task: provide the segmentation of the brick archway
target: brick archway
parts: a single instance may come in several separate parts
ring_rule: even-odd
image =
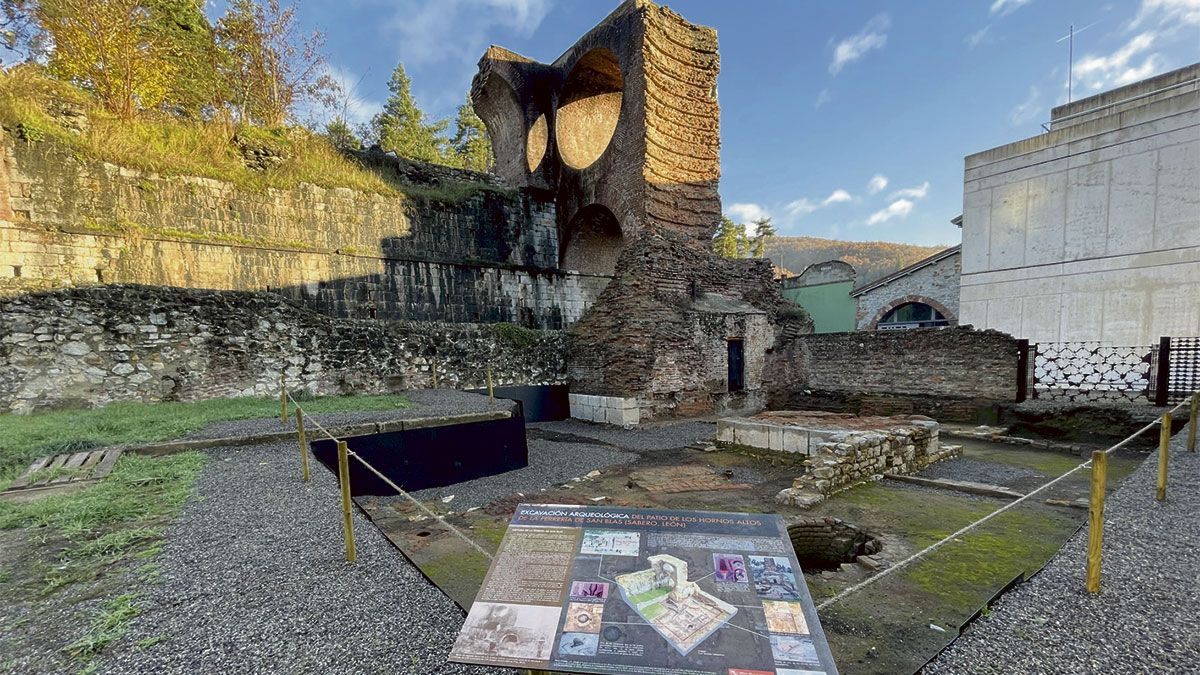
[[[924,296],[912,295],[907,295],[896,299],[883,306],[874,316],[869,325],[869,330],[877,330],[879,322],[892,311],[901,306],[910,303],[922,303],[928,305],[944,316],[951,325],[957,325],[957,317],[944,305],[936,300]]]

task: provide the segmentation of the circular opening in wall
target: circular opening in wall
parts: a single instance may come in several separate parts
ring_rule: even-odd
[[[565,81],[555,118],[556,141],[561,158],[566,165],[577,170],[586,168],[596,162],[610,144],[618,123],[623,96],[623,80],[618,60],[613,52],[603,48],[590,51],[575,64]]]
[[[792,523],[787,529],[797,557],[803,569],[827,570],[836,569],[843,563],[853,563],[861,556],[869,556],[879,553],[883,547],[882,541],[875,535],[842,520],[829,517],[806,518]]]
[[[540,114],[529,129],[526,140],[526,154],[528,169],[532,174],[541,164],[548,146],[548,125],[545,115]]]

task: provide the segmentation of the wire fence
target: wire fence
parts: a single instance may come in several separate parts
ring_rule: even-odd
[[[973,522],[865,580],[847,588],[817,605],[818,610],[825,609],[905,568],[987,522],[1038,495],[1083,469],[1092,467],[1095,456],[1083,462],[1021,497]],[[1171,416],[1190,401],[1186,399],[1170,410],[1121,441],[1102,451],[1095,453],[1106,456],[1125,446],[1142,434],[1156,426],[1166,428],[1165,437],[1169,443]],[[1191,409],[1188,447],[1195,452],[1196,442],[1197,409],[1200,405],[1200,392],[1194,392],[1190,398]],[[1160,494],[1165,487],[1165,450],[1160,439]],[[1096,508],[1094,495],[1091,508]],[[1101,509],[1103,499],[1101,494]]]
[[[297,434],[302,461],[304,481],[309,481],[308,460],[309,450],[304,423],[306,419],[318,431],[337,445],[339,456],[339,479],[341,484],[347,551],[347,559],[355,560],[354,534],[349,509],[351,495],[347,459],[354,459],[425,515],[434,519],[447,530],[490,561],[494,556],[470,537],[406,491],[362,457],[348,447],[348,441],[334,435],[313,417],[305,412],[302,405],[287,390],[281,381],[281,415],[285,424],[289,417],[289,401],[294,409],[297,427]],[[486,376],[490,397],[492,394],[492,380],[490,368]]]

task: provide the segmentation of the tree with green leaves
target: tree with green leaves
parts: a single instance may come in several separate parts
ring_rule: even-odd
[[[443,134],[448,124],[444,119],[431,123],[426,121],[425,113],[418,107],[411,93],[411,83],[401,63],[397,65],[388,83],[388,87],[391,93],[385,103],[381,112],[374,117],[371,124],[373,136],[382,150],[394,152],[402,157],[437,163],[445,163],[447,141]]]
[[[214,40],[213,28],[203,11],[204,0],[142,0],[151,20],[149,31],[162,46],[165,56],[173,66],[172,76],[162,106],[182,117],[199,118],[206,111],[221,107],[228,99],[221,73],[224,65],[222,52]]]
[[[325,131],[325,135],[336,149],[343,152],[361,150],[362,143],[358,136],[345,120],[345,119],[339,116],[334,118],[326,124]]]
[[[753,222],[756,227],[752,245],[753,251],[753,257],[760,258],[765,258],[766,243],[769,238],[775,236],[776,232],[770,217],[763,217]]]
[[[738,258],[738,230],[740,226],[734,223],[729,217],[722,215],[721,219],[715,234],[713,244],[714,252],[723,257],[728,258]]]
[[[455,123],[455,134],[450,143],[451,158],[455,166],[478,172],[487,172],[493,164],[492,148],[483,122],[476,114],[469,101],[458,107]]]

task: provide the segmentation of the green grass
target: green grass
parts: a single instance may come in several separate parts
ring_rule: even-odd
[[[649,601],[664,597],[670,592],[670,588],[657,588],[635,595],[629,597],[630,601],[636,605]]]
[[[37,457],[112,445],[127,445],[171,440],[199,430],[212,422],[269,417],[280,414],[279,400],[266,398],[225,398],[196,402],[148,403],[115,403],[99,409],[54,411],[28,415],[0,414],[0,482],[14,477]],[[314,413],[391,409],[407,407],[407,399],[397,395],[375,396],[319,397],[301,401],[305,410]]]
[[[0,123],[28,143],[52,142],[68,148],[76,157],[103,161],[152,173],[205,177],[230,182],[243,189],[294,188],[303,182],[329,188],[345,187],[367,193],[427,199],[455,203],[494,188],[483,183],[446,181],[436,186],[417,186],[401,183],[386,171],[377,171],[338,151],[324,136],[302,127],[264,129],[245,125],[181,120],[168,115],[145,112],[133,121],[122,121],[103,109],[88,92],[49,77],[43,67],[25,63],[0,72]],[[279,165],[261,172],[247,168],[233,140],[236,135],[249,140],[255,145],[268,146],[286,158]],[[66,128],[49,111],[63,101],[85,112],[90,126],[80,134]]]
[[[89,661],[109,644],[123,636],[128,630],[130,621],[140,613],[135,605],[137,594],[127,593],[116,597],[107,603],[93,620],[87,633],[63,649],[72,655],[84,661]]]

